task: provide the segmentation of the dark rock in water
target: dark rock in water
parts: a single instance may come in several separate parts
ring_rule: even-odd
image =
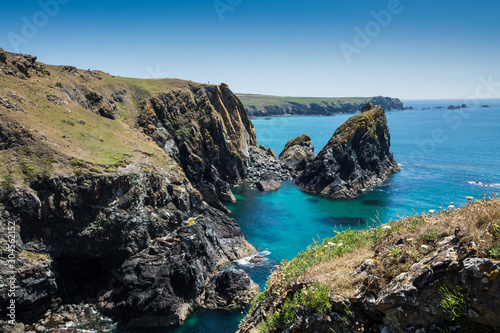
[[[481,108],[488,108],[491,106],[487,105],[482,105]]]
[[[253,264],[258,264],[264,261],[265,257],[260,255],[256,255],[252,257],[249,262]]]
[[[296,180],[299,187],[307,192],[331,198],[355,198],[365,190],[383,182],[390,175],[400,169],[390,150],[390,135],[384,110],[378,106],[369,111],[353,116],[337,129],[327,144]]]
[[[249,155],[247,172],[245,182],[256,185],[264,175],[270,172],[274,174],[276,179],[280,181],[284,181],[291,180],[294,176],[294,171],[287,167],[280,161],[277,158],[273,151],[263,146],[258,147],[249,147]]]
[[[262,191],[274,191],[280,188],[281,187],[278,175],[276,173],[272,172],[268,172],[264,174],[263,174],[260,179],[256,184],[258,189]]]
[[[131,325],[165,326],[181,324],[191,311],[204,306],[208,283],[219,275],[218,271],[232,261],[248,256],[256,250],[246,242],[236,222],[221,212],[205,204],[198,191],[194,190],[183,176],[173,169],[167,173],[144,171],[131,174],[100,175],[85,177],[61,177],[32,183],[33,189],[12,189],[3,199],[3,204],[0,208],[0,234],[6,234],[9,220],[17,225],[16,234],[19,251],[16,277],[18,284],[16,316],[28,323],[37,320],[60,299],[66,304],[99,302],[99,308],[104,314],[118,318]],[[253,283],[234,285],[232,295],[239,295],[231,305],[247,299],[253,293]],[[5,310],[9,301],[3,285],[0,295],[0,307]],[[0,275],[8,276],[8,267],[0,264]]]
[[[211,279],[207,288],[207,292],[205,304],[208,308],[234,308],[250,302],[259,291],[259,286],[253,282],[243,270],[239,269],[237,270],[233,269],[220,272],[218,275]]]
[[[310,135],[303,134],[287,142],[284,149],[279,156],[280,161],[287,167],[294,170],[299,171],[304,170],[308,163],[312,161],[315,156],[314,151],[314,147],[311,141]]]

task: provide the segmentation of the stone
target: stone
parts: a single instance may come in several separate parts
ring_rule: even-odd
[[[500,261],[483,258],[466,258],[463,263],[463,269],[460,273],[460,279],[463,286],[465,312],[467,316],[471,321],[486,325],[500,329],[500,318],[497,311],[500,307],[500,280],[499,276],[500,268]]]
[[[265,192],[278,190],[281,186],[279,179],[276,173],[271,172],[267,172],[261,176],[259,180],[256,184],[258,189]]]
[[[279,156],[280,161],[284,164],[284,166],[292,170],[300,171],[304,170],[309,163],[313,160],[315,156],[314,151],[314,147],[311,141],[310,135],[303,134],[287,142],[284,149]]]
[[[297,185],[306,192],[330,198],[341,199],[354,198],[358,196],[365,190],[380,184],[392,174],[400,169],[390,150],[390,135],[384,110],[378,106],[369,111],[353,116],[337,129],[327,144],[299,176],[296,180]]]

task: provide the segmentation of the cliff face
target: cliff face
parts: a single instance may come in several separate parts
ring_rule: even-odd
[[[371,188],[384,180],[391,174],[399,170],[398,165],[389,149],[390,145],[390,135],[385,114],[382,108],[368,104],[370,109],[352,117],[337,129],[327,144],[299,176],[296,181],[297,185],[304,191],[331,198],[352,198],[358,196],[365,189]]]
[[[16,318],[18,322],[48,322],[48,314],[56,323],[68,318],[64,311],[83,303],[90,312],[94,309],[122,320],[130,326],[167,326],[180,324],[191,311],[200,307],[233,307],[245,303],[255,294],[256,286],[243,271],[221,269],[232,261],[252,254],[254,248],[247,243],[235,221],[206,203],[202,192],[217,206],[220,197],[232,197],[226,182],[238,181],[245,173],[245,160],[249,150],[255,143],[255,134],[242,106],[225,85],[209,86],[178,80],[142,80],[114,77],[102,72],[84,71],[68,66],[57,67],[37,63],[34,57],[0,51],[0,159],[0,235],[10,244],[1,247],[2,258],[15,257],[10,264],[2,259],[0,271],[3,281],[12,275],[16,280]],[[7,325],[8,285],[0,285],[0,325]],[[204,190],[203,183],[213,192]]]
[[[251,100],[244,102],[248,115],[255,117],[282,116],[291,116],[295,115],[306,116],[329,116],[341,113],[354,113],[359,111],[366,103],[370,102],[383,108],[388,111],[393,110],[404,110],[403,104],[399,99],[390,97],[376,96],[378,97],[368,98],[362,101],[357,102],[322,100],[318,98],[318,102],[286,102],[269,105],[264,104],[260,105],[254,105]]]
[[[139,123],[147,134],[151,136],[162,148],[181,164],[191,182],[195,184],[207,198],[210,198],[209,203],[218,199],[225,201],[231,200],[232,196],[227,183],[234,183],[241,180],[245,176],[249,154],[249,147],[257,145],[255,130],[238,98],[230,91],[227,85],[223,84],[219,86],[192,87],[182,90],[175,90],[155,96],[146,100],[139,119]]]

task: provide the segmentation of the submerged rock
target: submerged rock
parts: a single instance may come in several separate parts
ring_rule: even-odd
[[[361,194],[363,190],[371,188],[381,183],[390,175],[400,169],[390,150],[390,135],[384,110],[379,107],[373,107],[369,111],[365,111],[352,117],[337,129],[327,144],[296,180],[296,182],[301,189],[307,192],[331,198],[353,198]]]
[[[303,134],[289,141],[288,141],[283,150],[279,156],[280,161],[286,166],[292,169],[297,171],[301,171],[305,169],[308,163],[312,161],[315,156],[314,153],[314,147],[311,141],[310,135]]]

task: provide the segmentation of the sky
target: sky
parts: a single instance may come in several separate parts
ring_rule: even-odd
[[[342,0],[161,0],[154,1],[102,0],[0,0],[0,47],[8,51],[36,55],[41,62],[57,65],[72,65],[84,69],[96,69],[120,76],[143,78],[178,78],[207,83],[227,83],[234,92],[290,96],[331,97],[364,97],[382,95],[404,99],[485,98],[500,98],[500,0],[372,0],[368,1]]]

